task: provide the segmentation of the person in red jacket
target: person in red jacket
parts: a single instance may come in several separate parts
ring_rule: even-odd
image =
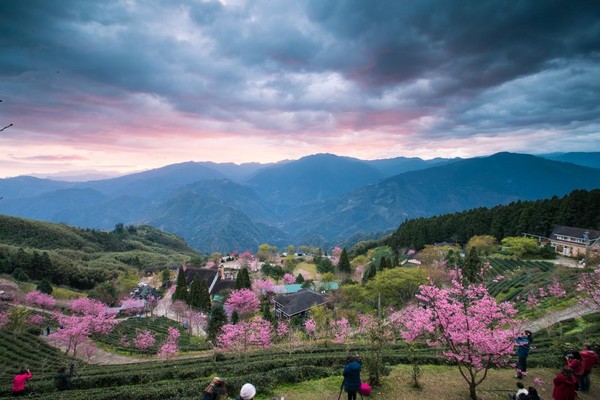
[[[574,351],[569,353],[566,358],[567,362],[567,366],[573,370],[574,375],[577,380],[576,390],[580,390],[579,389],[581,385],[581,380],[584,374],[584,368],[583,359],[581,355],[578,351]]]
[[[585,393],[589,392],[590,386],[590,380],[589,376],[591,372],[593,367],[600,361],[598,354],[594,351],[589,343],[584,344],[585,349],[580,352],[583,359],[584,373],[581,379],[580,390],[581,392]]]
[[[554,378],[553,382],[554,386],[553,391],[553,400],[575,400],[576,396],[576,389],[577,381],[575,377],[571,368],[565,366],[558,375]]]
[[[25,396],[25,385],[26,381],[32,377],[31,372],[27,369],[22,369],[19,374],[15,375],[13,379],[13,385],[12,390],[13,396]]]

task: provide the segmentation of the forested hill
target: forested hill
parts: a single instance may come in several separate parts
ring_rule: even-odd
[[[393,248],[410,247],[416,249],[421,249],[427,244],[446,241],[450,242],[465,243],[474,235],[491,235],[500,240],[508,236],[519,236],[525,233],[548,236],[555,225],[562,225],[593,229],[600,229],[600,189],[590,191],[576,190],[561,198],[555,197],[548,199],[533,201],[519,201],[490,208],[477,208],[462,212],[441,215],[428,218],[420,218],[408,220],[401,224],[396,232],[381,241]]]
[[[47,279],[56,285],[64,285],[79,289],[90,289],[101,283],[117,282],[122,275],[132,268],[163,267],[183,264],[202,255],[187,245],[185,241],[175,235],[163,232],[150,226],[126,227],[119,223],[112,232],[77,228],[62,224],[36,221],[20,218],[0,215],[0,273],[7,273],[22,281]]]
[[[48,250],[63,249],[80,250],[89,252],[104,251],[118,252],[153,248],[159,252],[171,252],[186,253],[192,255],[197,254],[197,251],[188,246],[184,240],[173,234],[166,233],[149,226],[142,226],[138,227],[117,225],[113,231],[109,232],[92,229],[83,229],[62,224],[38,221],[8,216],[0,215],[0,244],[6,244],[16,246]]]

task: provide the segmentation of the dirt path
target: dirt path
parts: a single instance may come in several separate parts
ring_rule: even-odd
[[[551,311],[542,317],[530,322],[524,326],[525,329],[529,329],[533,332],[546,328],[558,322],[569,319],[593,313],[597,311],[581,303],[579,303],[561,310]]]

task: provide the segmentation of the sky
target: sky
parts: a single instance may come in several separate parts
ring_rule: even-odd
[[[577,151],[600,151],[600,2],[594,0],[494,1],[403,0],[352,1],[320,0],[203,0],[191,1],[167,0],[4,0],[0,2],[0,124],[0,136],[0,178],[28,174],[102,172],[114,174],[139,171],[185,161],[244,162],[269,163],[319,153],[329,153],[363,159],[403,157],[474,157],[504,151],[535,154]]]

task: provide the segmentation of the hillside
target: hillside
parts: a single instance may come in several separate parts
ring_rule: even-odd
[[[119,227],[111,232],[77,228],[61,224],[37,221],[0,215],[0,272],[11,274],[18,268],[24,271],[30,279],[38,280],[46,277],[55,284],[66,285],[81,289],[89,289],[106,280],[116,280],[127,270],[134,268],[179,265],[201,255],[185,243],[181,238],[149,226],[130,227]]]

